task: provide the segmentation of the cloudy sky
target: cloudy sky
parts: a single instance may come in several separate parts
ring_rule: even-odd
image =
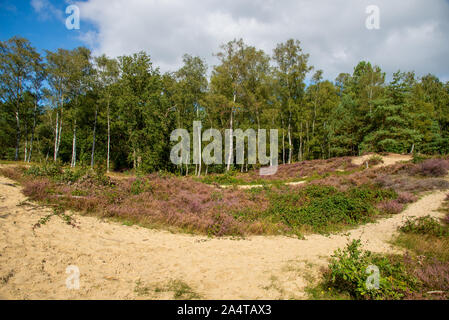
[[[11,34],[34,37],[39,47],[55,47],[58,43],[58,34],[60,46],[68,48],[82,44],[92,48],[95,54],[104,53],[112,57],[144,50],[150,54],[154,62],[163,71],[174,70],[180,66],[182,55],[186,53],[202,56],[211,67],[217,62],[212,53],[217,52],[219,45],[235,38],[243,38],[245,42],[271,53],[276,44],[291,38],[300,39],[304,51],[310,54],[310,62],[317,69],[324,69],[326,79],[333,79],[341,72],[351,72],[359,60],[367,60],[379,65],[389,74],[400,69],[404,71],[415,70],[418,75],[433,73],[445,81],[449,81],[449,0],[271,0],[103,0],[69,1],[31,0],[26,5],[16,9],[15,14],[19,15],[26,11],[29,16],[36,16],[35,21],[25,26],[0,24],[0,35],[2,39]],[[80,8],[81,30],[66,30],[65,25],[65,9],[69,3],[74,3]],[[368,5],[377,5],[380,11],[380,30],[368,30],[364,24],[369,15],[366,11]],[[4,0],[0,6],[1,15],[12,16],[16,2]],[[40,28],[39,36],[32,31]]]

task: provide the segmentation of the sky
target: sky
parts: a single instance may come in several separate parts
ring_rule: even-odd
[[[380,66],[389,76],[396,71],[415,71],[418,77],[432,72],[443,81],[449,81],[449,0],[260,0],[87,0],[81,1],[57,0],[0,0],[0,40],[6,40],[15,35],[28,38],[39,51],[61,48],[70,49],[83,45],[89,47],[95,55],[104,54],[113,57],[129,54],[144,50],[149,53],[154,63],[162,72],[174,71],[182,65],[182,56],[186,53],[202,57],[210,67],[218,63],[213,54],[218,52],[220,45],[238,37],[271,55],[276,45],[291,38],[300,40],[304,52],[310,54],[309,63],[317,69],[323,69],[325,79],[333,80],[341,72],[351,73],[358,61],[365,60]],[[70,30],[66,28],[66,8],[71,4],[78,6],[80,13],[80,30]],[[365,22],[373,13],[365,10],[372,4],[379,8],[379,29],[368,29]]]

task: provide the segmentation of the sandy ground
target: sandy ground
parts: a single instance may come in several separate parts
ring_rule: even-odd
[[[384,162],[373,167],[382,167],[387,166],[403,161],[409,161],[413,159],[412,155],[407,155],[395,154],[391,153],[385,156],[378,155],[376,155],[381,157]],[[369,154],[362,156],[353,158],[352,162],[357,165],[361,165],[371,158],[374,154]]]
[[[304,289],[309,279],[319,273],[319,267],[325,265],[328,258],[335,249],[344,247],[349,236],[342,234],[332,236],[312,235],[303,240],[288,237],[256,236],[243,239],[216,239],[127,226],[93,217],[75,216],[80,228],[72,228],[55,215],[48,223],[33,231],[32,225],[52,211],[30,202],[24,204],[25,198],[13,181],[0,176],[0,299],[173,299],[173,292],[155,292],[154,288],[171,280],[182,280],[204,299],[298,299],[307,298]],[[395,250],[388,243],[397,228],[407,216],[441,215],[434,210],[439,208],[445,196],[444,192],[435,192],[410,205],[402,214],[360,227],[350,232],[349,239],[361,238],[366,248],[378,252],[388,252]],[[80,271],[80,290],[69,290],[66,286],[66,268],[70,265],[76,265]],[[143,294],[135,291],[140,285],[150,289]]]

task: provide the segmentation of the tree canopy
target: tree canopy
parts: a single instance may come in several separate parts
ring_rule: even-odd
[[[29,161],[61,161],[74,167],[78,165],[103,165],[109,170],[122,170],[133,169],[148,172],[164,170],[185,174],[192,173],[200,174],[230,170],[232,165],[175,165],[170,162],[170,150],[174,143],[169,139],[173,129],[182,128],[192,133],[193,121],[202,121],[203,130],[214,127],[224,133],[226,129],[279,129],[279,157],[281,163],[374,152],[445,154],[449,152],[449,82],[444,83],[431,74],[418,78],[413,71],[393,73],[390,83],[381,68],[366,61],[359,62],[351,72],[342,73],[334,80],[323,79],[323,70],[317,70],[309,64],[309,55],[303,51],[300,41],[291,39],[277,45],[271,54],[247,44],[241,39],[236,39],[222,45],[215,54],[219,63],[210,69],[202,58],[185,54],[180,70],[162,74],[145,51],[114,58],[104,56],[94,57],[88,48],[81,47],[70,50],[60,49],[39,54],[28,40],[16,37],[0,42],[0,158]],[[243,165],[233,165],[242,171],[251,167],[246,154]],[[235,157],[235,146],[231,144],[229,157]]]

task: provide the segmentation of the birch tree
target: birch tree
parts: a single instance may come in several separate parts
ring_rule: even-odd
[[[288,163],[292,163],[293,147],[293,117],[296,112],[302,117],[301,109],[305,85],[304,81],[307,73],[312,69],[308,64],[309,55],[303,53],[299,40],[288,39],[285,43],[278,44],[274,51],[273,58],[276,65],[275,70],[275,76],[278,82],[277,88],[279,91],[277,94],[281,102],[282,109],[286,120],[289,152],[288,159]],[[300,136],[304,135],[301,129]],[[307,129],[309,125],[307,121],[306,125]],[[298,120],[302,123],[302,119]]]
[[[70,92],[69,80],[70,82],[70,55],[68,50],[59,49],[55,52],[47,51],[46,60],[47,58],[48,83],[50,87],[50,92],[52,96],[51,100],[54,105],[56,115],[55,119],[54,140],[54,149],[53,160],[57,162],[60,147],[62,130],[64,117],[64,107]]]
[[[97,78],[101,100],[101,103],[106,105],[107,129],[107,159],[106,164],[107,168],[107,172],[110,172],[110,160],[111,138],[111,103],[113,92],[113,85],[118,81],[119,72],[117,60],[108,58],[106,55],[103,55],[95,58],[95,65],[97,73]]]
[[[15,107],[16,137],[15,154],[14,159],[18,161],[21,136],[21,117],[24,99],[24,93],[31,87],[30,83],[33,65],[38,56],[35,50],[29,41],[23,38],[14,37],[6,41],[0,43],[0,85],[2,88],[4,99],[9,103]]]

